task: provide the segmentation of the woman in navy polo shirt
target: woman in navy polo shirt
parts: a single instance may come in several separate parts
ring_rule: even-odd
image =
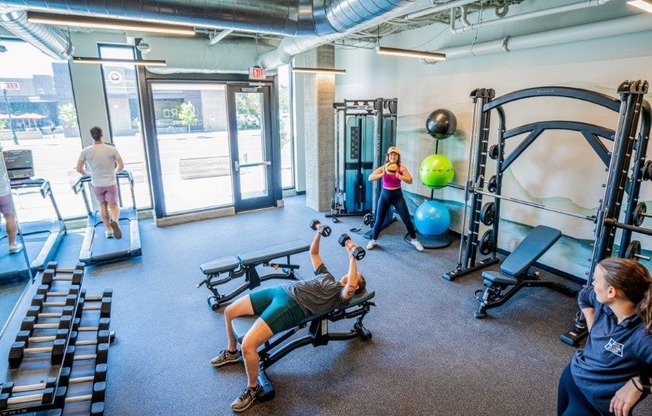
[[[592,286],[583,288],[577,299],[588,325],[589,335],[586,346],[575,353],[560,378],[558,393],[558,416],[606,415],[613,414],[619,416],[629,415],[634,406],[650,393],[652,369],[652,278],[646,268],[637,261],[619,258],[606,258],[596,266]]]

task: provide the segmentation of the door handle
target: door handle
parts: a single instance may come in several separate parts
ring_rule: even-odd
[[[249,163],[240,165],[237,166],[244,168],[248,167],[265,166],[271,166],[273,162],[269,161],[262,161],[260,162]]]

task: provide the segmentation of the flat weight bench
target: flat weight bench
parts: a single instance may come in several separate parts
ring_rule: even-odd
[[[545,280],[539,280],[537,272],[531,271],[531,267],[562,235],[561,231],[550,227],[538,225],[526,237],[502,263],[500,271],[483,271],[482,276],[485,289],[476,291],[476,297],[480,303],[474,315],[477,318],[485,318],[487,309],[501,306],[523,287],[545,287],[555,290],[572,297],[576,296],[577,291],[559,283]],[[478,295],[482,292],[482,296]]]
[[[222,258],[200,265],[200,269],[207,276],[196,287],[200,287],[205,284],[212,293],[207,300],[212,310],[218,310],[221,304],[228,302],[247,289],[253,289],[260,286],[261,282],[272,278],[289,279],[298,279],[294,271],[300,267],[290,263],[290,256],[296,254],[309,251],[310,245],[300,240],[294,240],[289,242],[277,244],[266,248],[246,253],[239,256],[231,256]],[[245,282],[227,294],[221,294],[217,287],[243,275],[245,276]],[[255,267],[260,266],[272,267],[274,271],[260,276]],[[273,263],[271,260],[286,257],[286,263]]]
[[[260,358],[260,370],[258,376],[258,382],[263,390],[258,400],[263,401],[274,399],[275,391],[271,382],[265,371],[273,364],[295,349],[308,345],[318,346],[325,345],[330,341],[341,341],[353,339],[358,337],[365,341],[370,340],[372,336],[371,332],[364,327],[362,322],[364,317],[375,303],[370,300],[375,296],[375,291],[367,291],[353,297],[345,308],[337,308],[317,316],[308,316],[296,326],[278,334],[261,346],[258,351]],[[233,319],[232,326],[237,341],[240,345],[244,337],[259,316],[244,316]],[[337,333],[329,332],[328,327],[329,322],[333,322],[357,317],[356,321],[350,331]],[[291,341],[285,342],[290,337],[307,326],[309,333],[299,338]]]

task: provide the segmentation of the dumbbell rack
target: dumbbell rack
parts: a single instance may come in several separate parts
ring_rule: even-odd
[[[47,416],[71,414],[103,415],[109,347],[115,336],[109,329],[113,290],[105,289],[100,296],[90,296],[82,286],[85,268],[84,264],[79,264],[73,269],[60,269],[56,262],[50,262],[44,270],[38,273],[32,286],[26,290],[0,337],[0,351],[7,351],[7,358],[0,356],[0,416],[41,412],[47,412]]]

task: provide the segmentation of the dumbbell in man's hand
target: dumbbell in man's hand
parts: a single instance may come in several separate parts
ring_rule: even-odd
[[[310,224],[310,228],[314,230],[319,232],[322,236],[327,237],[331,234],[331,230],[329,226],[327,225],[322,225],[319,220],[313,219]]]
[[[339,244],[343,247],[347,247],[348,244],[351,244],[352,248],[351,249],[351,253],[356,260],[362,260],[366,253],[364,249],[353,242],[348,234],[342,234],[338,240]]]

